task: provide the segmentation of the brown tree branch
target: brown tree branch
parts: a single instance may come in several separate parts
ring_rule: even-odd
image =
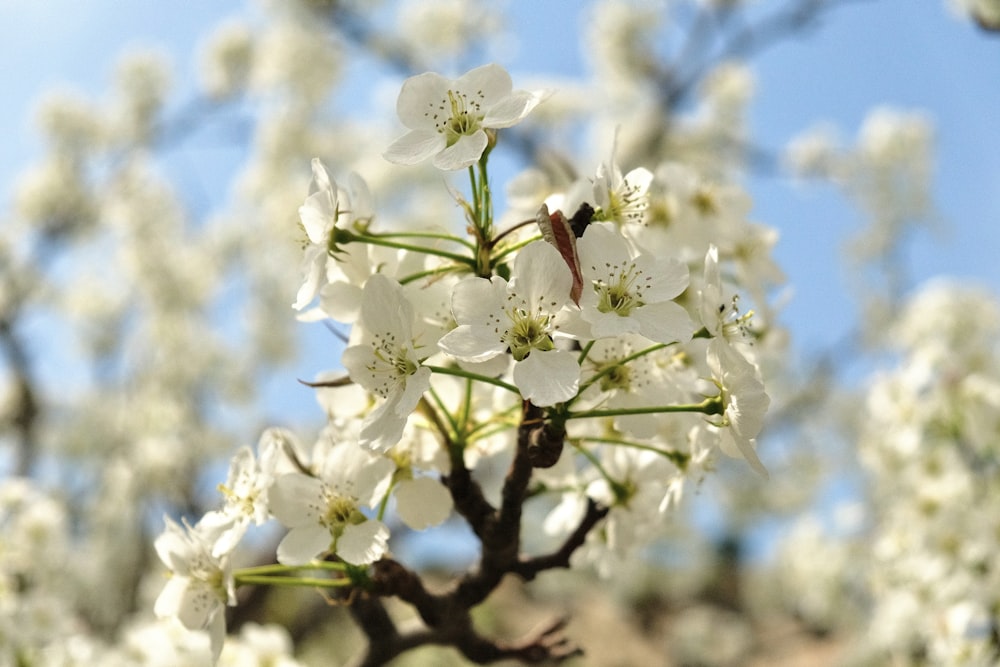
[[[609,508],[600,506],[594,500],[590,499],[584,516],[577,528],[570,534],[560,548],[548,554],[520,560],[511,571],[526,581],[531,581],[542,571],[559,568],[569,568],[571,555],[585,542],[587,534],[607,515]]]

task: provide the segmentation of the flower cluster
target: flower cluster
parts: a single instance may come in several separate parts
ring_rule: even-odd
[[[903,357],[897,367],[877,377],[870,390],[859,448],[863,463],[873,482],[871,586],[877,593],[869,632],[876,657],[903,656],[902,663],[921,655],[930,664],[967,665],[995,664],[1000,657],[997,641],[1000,572],[994,556],[999,548],[997,526],[999,490],[997,473],[1000,457],[996,435],[1000,430],[1000,357],[996,342],[1000,331],[1000,314],[995,297],[983,290],[944,281],[928,284],[908,302],[891,335]]]
[[[312,188],[298,212],[306,241],[302,284],[292,304],[302,318],[351,324],[341,362],[346,373],[325,373],[315,384],[330,421],[308,453],[288,431],[268,430],[255,453],[243,448],[233,460],[221,507],[193,525],[169,522],[156,548],[173,575],[157,603],[157,614],[178,617],[187,627],[209,629],[216,654],[220,651],[224,605],[234,603],[234,586],[245,584],[369,588],[372,575],[390,555],[392,516],[414,531],[438,526],[457,510],[479,535],[487,533],[488,498],[501,497],[497,522],[517,545],[522,527],[503,518],[532,495],[550,499],[543,531],[553,540],[566,541],[574,563],[592,562],[604,575],[662,533],[666,513],[681,500],[686,480],[699,480],[712,466],[715,450],[743,459],[761,476],[768,476],[755,448],[769,402],[755,356],[765,330],[739,309],[733,281],[722,277],[731,265],[737,276],[769,260],[740,246],[758,228],[745,220],[745,209],[727,204],[724,186],[713,186],[678,165],[661,165],[662,179],[644,166],[625,172],[613,157],[587,176],[523,202],[527,218],[500,226],[493,210],[487,161],[500,132],[525,118],[549,93],[513,91],[509,75],[492,64],[451,80],[429,73],[406,80],[399,98],[398,113],[409,131],[384,154],[391,161],[410,164],[431,160],[441,170],[469,168],[470,198],[456,195],[468,236],[381,224],[367,186],[354,174],[343,188],[318,158],[312,161]],[[273,517],[289,530],[276,549],[276,565],[233,571],[229,558],[249,527]],[[468,477],[489,461],[514,459],[500,489]],[[470,498],[470,484],[485,486]],[[669,219],[653,213],[673,208]]]

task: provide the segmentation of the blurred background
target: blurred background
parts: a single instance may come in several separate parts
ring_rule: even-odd
[[[0,664],[138,664],[189,664],[178,639],[156,663],[150,610],[160,568],[149,548],[166,512],[193,517],[214,504],[231,454],[273,424],[314,433],[327,419],[306,381],[338,365],[342,342],[321,324],[297,322],[290,305],[300,280],[297,209],[308,189],[310,157],[321,156],[337,173],[360,172],[386,210],[399,210],[412,188],[426,188],[423,217],[455,214],[440,175],[390,170],[380,154],[399,131],[394,99],[405,77],[430,69],[452,77],[487,61],[505,65],[518,88],[556,89],[535,129],[522,130],[495,162],[497,183],[561,155],[587,174],[616,147],[624,168],[669,159],[744,190],[752,202],[749,218],[777,233],[771,256],[785,278],[745,298],[783,337],[780,361],[769,359],[765,375],[772,398],[771,421],[758,447],[772,480],[763,484],[726,460],[685,499],[669,541],[651,549],[631,576],[596,589],[586,574],[556,573],[527,591],[511,584],[482,614],[484,627],[515,634],[553,610],[573,610],[576,637],[604,636],[608,646],[588,646],[588,664],[990,664],[998,658],[1000,583],[988,554],[1000,536],[1000,508],[995,503],[998,388],[995,291],[1000,287],[1000,33],[990,30],[991,4],[865,0],[532,3],[471,1],[130,3],[53,1],[35,4],[0,2],[4,148],[0,153],[0,432]],[[266,640],[307,664],[329,648],[329,636],[297,615],[298,598],[231,621],[232,629],[287,627]],[[452,526],[445,558],[437,535],[398,548],[430,570],[448,572],[475,562],[476,544]],[[359,639],[345,625],[337,659],[347,662]],[[224,660],[250,660],[240,644]]]

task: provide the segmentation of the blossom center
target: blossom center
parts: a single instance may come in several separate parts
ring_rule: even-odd
[[[320,518],[320,523],[329,529],[333,534],[339,534],[345,526],[351,523],[355,523],[360,513],[358,509],[357,501],[352,497],[339,493],[326,486],[323,491],[325,503],[325,510]]]
[[[752,310],[740,315],[738,304],[738,296],[734,295],[729,305],[724,302],[718,305],[719,333],[727,340],[745,341],[753,339],[748,324],[754,314]]]
[[[411,357],[406,346],[397,344],[395,334],[389,333],[376,335],[372,343],[373,360],[365,367],[377,381],[373,391],[383,398],[387,398],[396,388],[405,383],[405,379],[416,372],[418,365]]]
[[[619,189],[609,191],[609,209],[607,219],[625,222],[641,222],[646,211],[649,207],[649,199],[644,188],[638,185],[630,184],[626,178]]]
[[[515,306],[507,310],[506,314],[512,325],[502,334],[501,338],[508,346],[515,361],[520,361],[527,357],[532,350],[548,351],[554,348],[554,344],[549,334],[551,315],[539,312],[533,314],[524,308]]]
[[[631,387],[632,381],[631,369],[627,366],[616,362],[612,362],[605,367],[597,369],[605,374],[601,375],[600,386],[603,392],[607,392],[618,389],[627,390]]]
[[[428,114],[434,122],[435,131],[445,135],[449,146],[457,142],[461,136],[470,135],[479,130],[481,121],[484,117],[482,103],[483,95],[482,91],[477,91],[472,96],[460,91],[449,89],[447,93],[447,99],[442,99],[438,105],[432,105],[434,112]]]
[[[651,277],[643,277],[643,272],[630,263],[624,266],[607,265],[609,279],[606,281],[600,278],[593,281],[593,287],[598,296],[597,308],[600,313],[615,313],[623,317],[628,317],[635,309],[645,304],[642,298],[643,286]]]

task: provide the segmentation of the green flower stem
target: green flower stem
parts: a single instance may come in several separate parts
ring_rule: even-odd
[[[470,189],[473,200],[473,214],[471,222],[474,226],[479,226],[481,204],[475,169],[470,165],[468,168],[468,172],[470,180]]]
[[[475,252],[474,269],[477,276],[489,278],[492,274],[492,229],[493,217],[491,193],[489,188],[487,167],[489,150],[487,148],[475,167],[469,166],[470,183],[473,197],[473,207],[472,224],[474,228],[475,240]]]
[[[585,381],[581,383],[576,397],[568,401],[566,405],[571,406],[575,399],[584,393],[584,391],[619,366],[621,366],[641,357],[655,352],[668,346],[668,344],[658,343],[639,351],[625,357],[615,363],[611,363]],[[586,355],[581,355],[580,361],[581,365]],[[584,353],[589,352],[590,348],[589,346],[585,348]]]
[[[373,236],[366,234],[361,235],[355,234],[353,241],[356,242],[365,243],[425,254],[452,260],[457,263],[469,266],[474,268],[474,259],[468,256],[441,250],[432,247],[403,243],[377,236]]]
[[[471,380],[490,384],[507,390],[516,394],[520,395],[520,390],[515,386],[497,379],[472,373],[458,368],[454,368],[426,365],[424,367],[429,368],[432,372],[466,378]]]
[[[520,229],[528,226],[532,224],[538,224],[535,218],[522,221],[515,224],[503,231],[499,233],[492,239],[491,244],[494,247],[504,238]]]
[[[466,378],[465,383],[465,394],[459,419],[460,429],[463,441],[467,441],[470,422],[471,418],[473,397],[473,380]]]
[[[458,437],[460,432],[458,422],[448,409],[448,407],[435,389],[431,387],[429,392],[434,401],[438,409],[436,411],[425,396],[421,397],[419,404],[419,410],[436,426],[442,437],[450,441],[451,440]],[[446,429],[445,425],[441,419],[441,414],[446,418],[451,429],[450,434]]]
[[[724,411],[720,395],[704,399],[701,403],[659,406],[639,408],[629,408],[602,410],[588,410],[576,413],[568,412],[565,416],[565,420],[574,419],[609,417],[645,414],[678,413],[700,413],[709,415],[720,414]]]
[[[481,191],[481,207],[480,211],[481,215],[480,224],[484,239],[488,240],[492,238],[492,203],[491,192],[489,186],[487,165],[488,157],[488,152],[486,152],[477,164],[479,172],[479,183]]]
[[[348,578],[340,578],[336,579],[324,578],[257,575],[237,575],[234,582],[238,585],[257,585],[290,586],[318,588],[340,588],[352,586],[353,582]]]
[[[376,517],[378,521],[383,521],[393,489],[394,489],[397,483],[395,474],[379,505]]]
[[[499,260],[535,241],[542,240],[543,237],[539,234],[514,244],[506,246],[493,257],[494,263],[499,263]]]
[[[596,341],[591,341],[584,345],[578,359],[578,364],[582,365],[592,348],[596,343]],[[595,379],[609,371],[606,369],[590,380],[589,384],[592,384]],[[578,394],[582,392],[584,387],[579,390]]]
[[[574,448],[586,457],[591,463],[602,477],[606,480],[618,499],[623,499],[627,494],[625,487],[621,483],[617,481],[605,470],[597,456],[578,442],[572,439],[570,442]]]
[[[321,561],[314,561],[304,565],[286,565],[278,563],[259,566],[255,566],[237,569],[233,576],[239,577],[246,575],[265,575],[286,574],[304,571],[318,571],[345,572],[347,568],[346,564],[341,562]]]
[[[520,405],[493,416],[490,421],[481,423],[470,430],[468,434],[471,440],[478,440],[487,439],[495,435],[514,428],[519,424],[521,409]]]
[[[623,446],[652,452],[671,460],[674,464],[683,469],[689,458],[689,456],[678,451],[662,449],[654,446],[629,440],[610,438],[595,438],[589,437],[588,441],[600,444],[605,444],[615,446]]]
[[[388,240],[411,238],[441,240],[459,244],[471,250],[475,250],[475,246],[467,240],[453,235],[433,232],[389,232],[379,233],[365,232],[362,238],[368,238]]]
[[[412,273],[398,279],[398,282],[403,285],[428,277],[435,277],[454,272],[460,267],[446,265],[423,271]]]

